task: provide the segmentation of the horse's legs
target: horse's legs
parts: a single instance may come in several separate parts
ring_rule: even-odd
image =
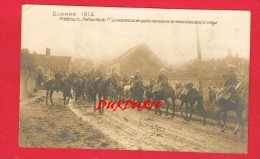
[[[226,128],[226,124],[227,116],[227,110],[224,110],[224,124],[222,129],[221,132],[224,132]]]
[[[241,127],[241,138],[245,137],[244,136],[244,122],[242,116],[242,111],[236,111],[237,116],[238,120],[238,124],[235,129],[234,131],[234,135],[236,135],[240,127]]]
[[[203,125],[206,125],[206,116],[205,109],[203,107],[201,110],[202,115],[204,119],[203,120]]]
[[[222,126],[223,128],[223,124],[219,121],[218,117],[221,113],[225,112],[221,109],[219,109],[215,116],[216,121],[217,119],[218,124]]]
[[[172,102],[172,117],[176,116],[175,115],[175,98],[171,98]]]
[[[185,111],[186,115],[184,119],[186,119],[184,120],[188,119],[188,104],[189,103],[185,102]]]
[[[50,93],[50,100],[52,105],[54,105],[53,102],[52,97],[54,90],[51,90]]]
[[[166,98],[165,100],[164,100],[167,105],[166,108],[166,116],[168,116],[168,111],[170,103],[169,102]]]
[[[188,121],[190,121],[192,117],[194,110],[194,104],[192,102],[190,105],[191,110],[190,115],[188,119]]]
[[[48,101],[49,89],[47,89],[46,96],[46,105],[48,105]]]
[[[94,108],[93,112],[97,111],[96,110],[96,93],[93,93],[92,95],[92,99],[94,104]]]
[[[180,110],[182,118],[183,116],[184,118],[183,112],[182,114],[182,109],[184,102],[181,100]]]
[[[98,98],[100,102],[102,96],[99,94],[98,93]],[[98,110],[101,115],[102,112],[102,108],[101,108]]]
[[[66,107],[66,96],[64,94],[64,104]]]

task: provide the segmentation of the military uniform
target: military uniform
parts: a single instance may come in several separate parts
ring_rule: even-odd
[[[235,92],[235,88],[238,83],[238,78],[234,69],[234,67],[233,65],[230,69],[229,67],[228,73],[225,77],[225,81],[223,87],[216,95],[217,102],[218,101],[223,100],[227,100],[232,102],[233,103],[235,102],[232,100],[232,96]]]
[[[140,85],[144,84],[143,83],[142,76],[140,75],[140,71],[138,70],[136,70],[136,73],[133,79],[133,81],[130,87],[133,89],[135,89],[135,88],[140,81]]]
[[[157,87],[156,85],[154,91],[157,92],[161,92],[164,87],[168,84],[168,80],[167,76],[165,72],[167,72],[163,69],[160,69],[160,74],[158,75],[157,82]]]

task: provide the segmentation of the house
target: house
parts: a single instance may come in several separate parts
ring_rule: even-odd
[[[153,51],[151,50],[147,44],[143,43],[140,44],[130,49],[125,52],[120,56],[113,60],[109,63],[110,69],[114,68],[116,72],[120,73],[121,74],[125,74],[129,76],[135,74],[135,70],[140,70],[143,77],[146,78],[153,77],[157,75],[158,75],[160,68],[164,66],[163,63],[159,57],[155,55]]]
[[[52,72],[57,70],[61,68],[64,68],[67,72],[70,70],[71,66],[71,60],[72,58],[68,56],[54,56],[50,54],[50,48],[47,48],[46,50],[46,54],[43,54],[31,53],[27,50],[29,49],[22,49],[21,52],[21,69],[24,69],[30,71],[30,72],[35,70],[36,67],[39,66],[43,67],[46,72],[48,70]]]

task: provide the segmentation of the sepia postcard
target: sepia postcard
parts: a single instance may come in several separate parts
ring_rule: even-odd
[[[156,151],[234,153],[247,153],[248,149],[249,75],[250,45],[250,11],[228,10],[204,10],[106,7],[43,5],[23,5],[22,10],[20,79],[19,136],[19,146],[35,148],[65,148],[98,149]]]

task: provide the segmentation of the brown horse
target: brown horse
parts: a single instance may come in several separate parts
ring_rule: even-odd
[[[63,79],[63,81],[59,87],[57,86],[56,79],[51,79],[46,82],[45,85],[46,91],[47,89],[46,96],[46,105],[48,105],[48,98],[50,95],[50,100],[52,105],[54,105],[52,97],[53,93],[55,90],[58,91],[62,91],[63,93],[64,101],[64,105],[68,104],[69,100],[73,98],[71,92],[72,84],[73,80],[75,77],[75,73],[70,73],[68,76]],[[67,101],[66,102],[66,97],[69,97]]]
[[[168,111],[170,104],[171,103],[167,100],[170,99],[171,99],[172,109],[172,117],[176,116],[175,115],[175,106],[176,108],[175,102],[176,98],[174,89],[171,86],[167,85],[165,86],[164,86],[160,92],[154,91],[152,91],[152,95],[156,101],[161,101],[161,100],[165,102],[167,104],[166,109],[166,116],[168,116]],[[150,80],[150,85],[153,90],[156,85],[156,84],[155,80],[150,79],[152,80]],[[160,108],[159,108],[155,110],[156,115],[157,114],[159,110],[160,115],[162,115],[162,112]]]
[[[100,101],[102,97],[105,101],[108,97],[109,92],[109,88],[111,84],[116,88],[118,87],[118,84],[116,79],[114,79],[116,78],[111,76],[105,79],[103,78],[96,79],[92,81],[93,87],[91,89],[91,94],[92,100],[94,104],[94,108],[93,112],[97,111],[96,110],[96,97],[98,96],[99,101]],[[100,114],[104,112],[104,108],[102,108],[98,110]]]
[[[214,102],[218,105],[220,109],[219,110],[216,114],[215,118],[217,119],[218,116],[222,113],[224,113],[223,126],[221,132],[224,132],[226,128],[226,124],[227,114],[228,111],[235,111],[237,116],[238,124],[233,132],[235,136],[238,132],[240,127],[241,127],[241,132],[240,137],[243,138],[244,136],[244,122],[242,116],[244,109],[248,107],[248,80],[244,79],[237,85],[235,91],[231,97],[232,101],[230,100],[222,100],[224,99],[217,101],[216,99],[216,95],[219,91],[219,89],[209,87],[209,93],[208,91],[209,97],[209,99],[210,103]]]

